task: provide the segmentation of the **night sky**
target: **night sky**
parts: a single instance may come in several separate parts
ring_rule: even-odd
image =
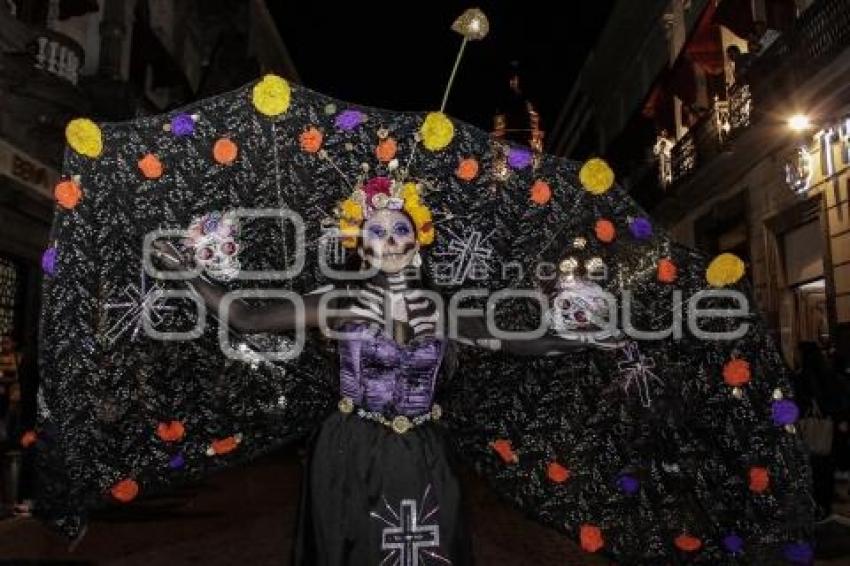
[[[594,45],[614,0],[594,0],[590,2],[554,2],[550,0],[496,0],[474,3],[446,0],[395,2],[347,2],[336,4],[314,0],[268,2],[304,86],[350,102],[399,110],[432,110],[438,108],[461,38],[449,29],[455,18],[468,7],[480,7],[490,19],[490,34],[483,41],[469,43],[447,107],[448,114],[488,129],[500,95],[506,92],[511,60],[519,61],[523,92],[538,106],[546,130],[550,129],[588,52]],[[568,6],[571,14],[567,18],[557,16]]]

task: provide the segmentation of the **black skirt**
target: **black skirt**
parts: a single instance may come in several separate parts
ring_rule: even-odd
[[[383,424],[363,419],[355,414],[335,412],[326,419],[313,439],[302,491],[293,563],[298,566],[369,566],[378,565],[425,566],[450,564],[460,566],[472,564],[471,543],[464,526],[459,483],[452,469],[442,430],[430,421],[399,434]]]

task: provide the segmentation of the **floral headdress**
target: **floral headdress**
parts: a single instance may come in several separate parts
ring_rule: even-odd
[[[363,222],[376,211],[382,209],[402,211],[408,214],[414,223],[418,244],[425,246],[433,242],[435,234],[431,210],[422,202],[422,186],[414,181],[402,181],[383,176],[375,176],[360,184],[347,199],[340,204],[337,211],[343,247],[354,248]]]

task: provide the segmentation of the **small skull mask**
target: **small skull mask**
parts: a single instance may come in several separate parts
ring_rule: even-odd
[[[370,265],[385,273],[397,273],[410,265],[419,248],[416,238],[416,233],[413,224],[407,215],[397,210],[387,209],[378,209],[364,223],[362,229],[362,241],[359,253]]]
[[[234,278],[240,270],[240,263],[238,259],[239,246],[235,239],[240,229],[237,221],[232,215],[225,213],[213,212],[195,220],[189,228],[189,237],[184,243],[185,247],[193,252],[196,264],[204,269],[206,273],[218,280],[229,280]]]
[[[550,318],[550,327],[556,332],[588,331],[601,329],[606,326],[610,316],[608,300],[604,291],[599,285],[589,281],[572,277],[563,277],[557,284],[557,293],[552,300],[552,307],[549,314]]]

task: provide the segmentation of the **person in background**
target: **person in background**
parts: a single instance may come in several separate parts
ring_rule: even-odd
[[[841,347],[839,342],[832,344],[830,349],[832,370],[841,387],[844,404],[844,410],[837,425],[835,430],[833,448],[835,456],[836,472],[836,477],[846,482],[850,479],[850,358],[846,349]],[[841,495],[846,499],[850,499],[850,494],[846,491]]]
[[[752,55],[748,53],[744,53],[738,45],[729,45],[726,50],[727,58],[732,66],[735,85],[745,84],[748,71],[752,61]]]
[[[828,363],[824,354],[816,342],[805,341],[799,343],[800,365],[794,379],[794,389],[799,405],[804,412],[809,412],[816,405],[824,417],[831,417],[836,426],[836,431],[847,427],[847,422],[841,420],[848,410],[842,385]],[[814,487],[814,498],[820,509],[819,520],[824,521],[831,519],[835,485],[836,456],[834,444],[832,452],[826,455],[812,454],[810,458],[812,467]]]
[[[38,367],[36,333],[33,333],[26,341],[22,348],[22,353],[18,370],[18,380],[20,388],[19,419],[17,428],[13,433],[12,439],[20,444],[21,440],[26,432],[34,430],[36,425],[37,411]],[[18,500],[14,508],[15,514],[27,516],[31,513],[32,500],[34,499],[35,455],[32,450],[22,450],[22,457],[20,478],[18,488]]]

